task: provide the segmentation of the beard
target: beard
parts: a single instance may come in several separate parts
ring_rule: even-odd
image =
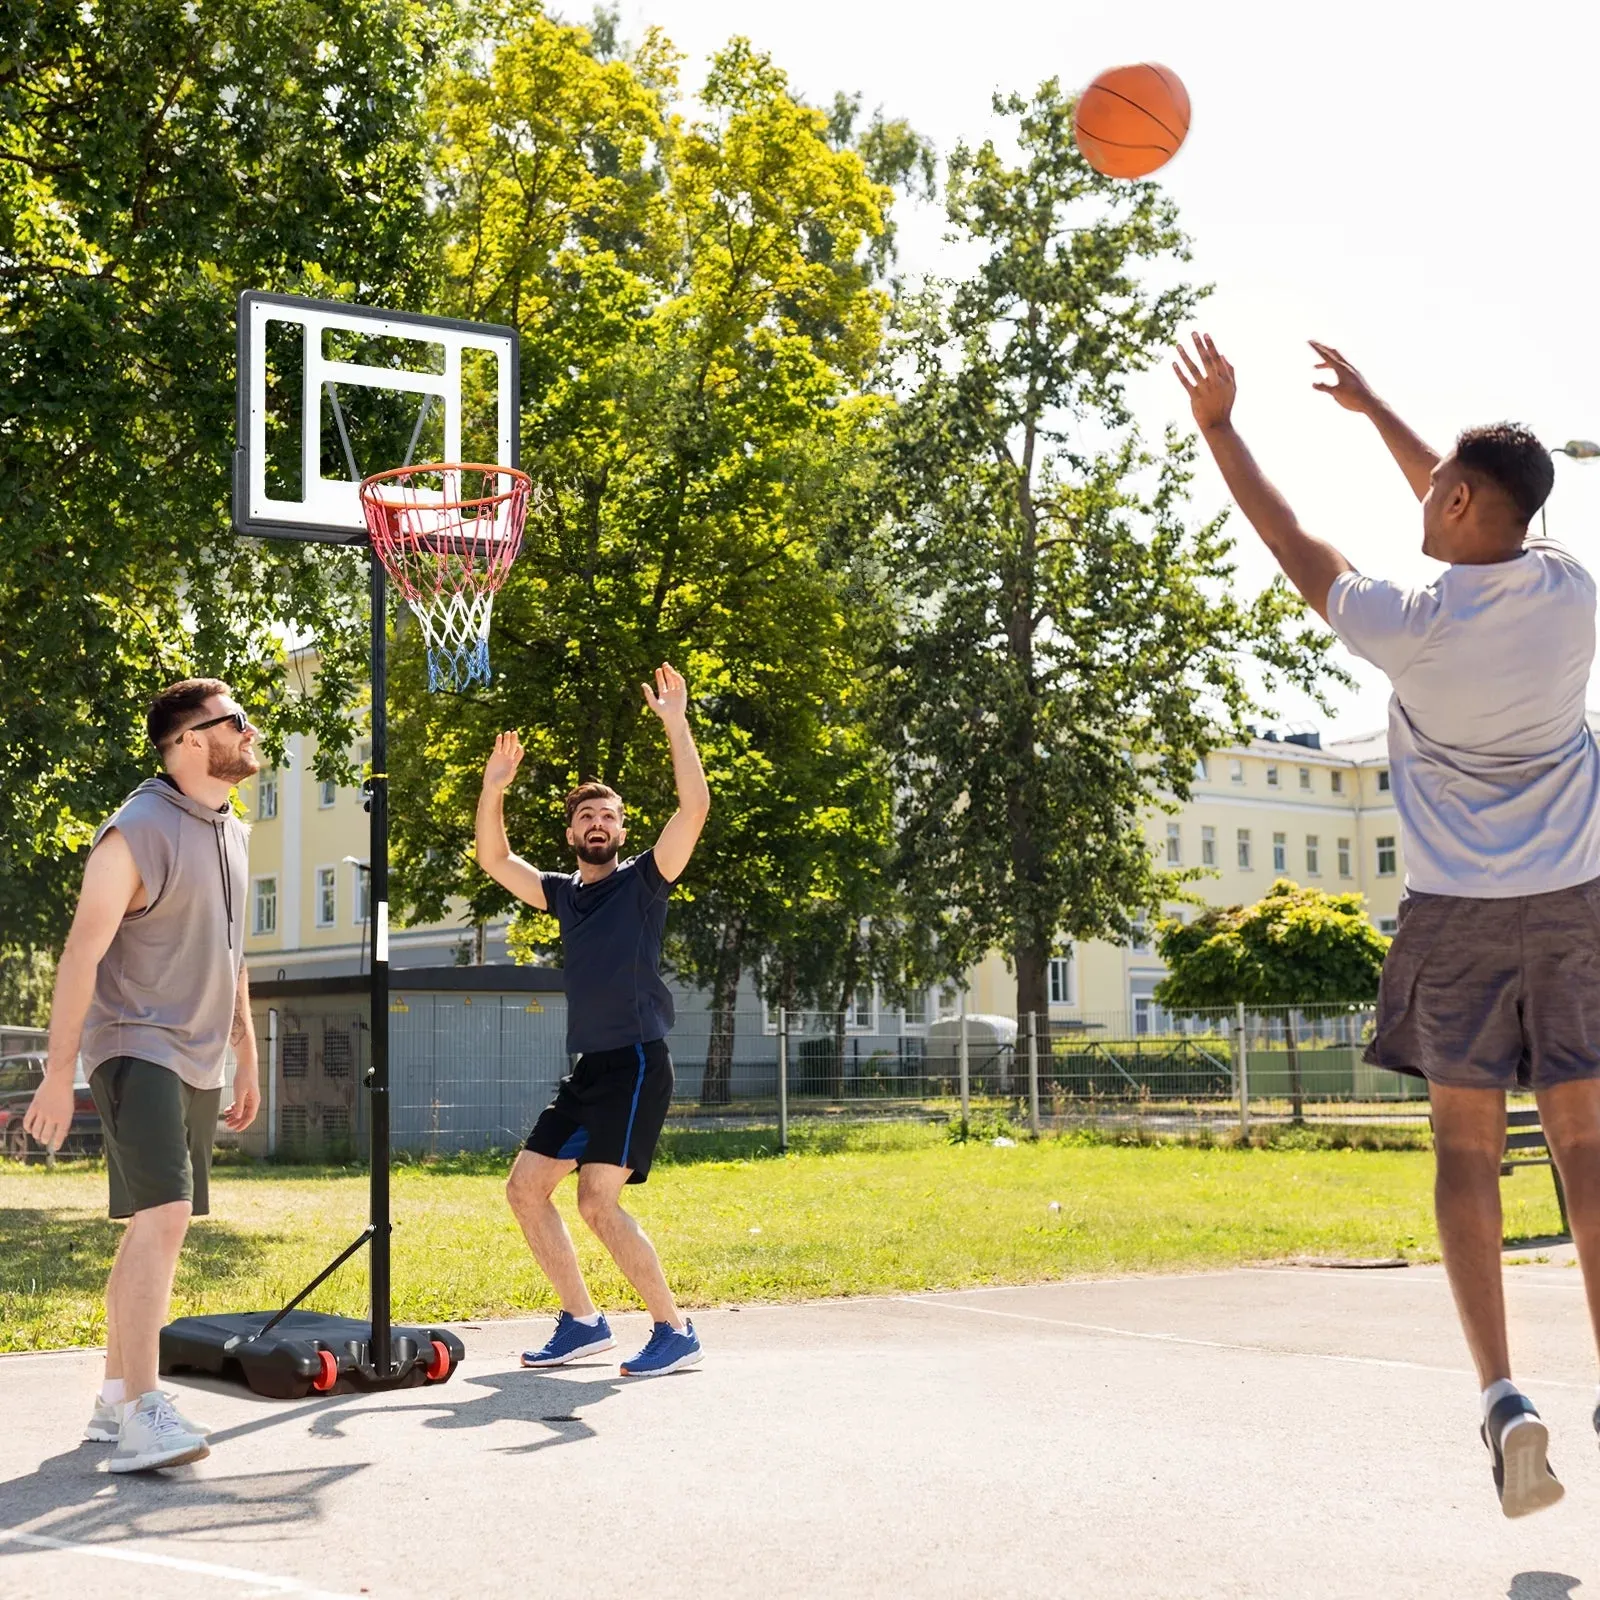
[[[261,770],[261,763],[253,748],[242,746],[234,750],[220,749],[215,745],[208,745],[208,761],[207,774],[211,778],[236,784],[253,776]]]
[[[590,865],[607,865],[615,859],[620,847],[620,841],[608,840],[603,843],[578,842],[574,847],[579,860]]]

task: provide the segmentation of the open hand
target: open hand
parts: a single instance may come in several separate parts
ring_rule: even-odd
[[[664,663],[655,670],[654,690],[648,682],[641,686],[647,704],[665,722],[686,719],[688,698],[686,681],[669,663]]]
[[[24,1129],[38,1143],[53,1152],[62,1146],[71,1127],[75,1109],[75,1090],[72,1072],[48,1075],[34,1093],[23,1120]]]
[[[233,1091],[233,1101],[224,1113],[222,1120],[229,1129],[236,1132],[242,1131],[250,1126],[258,1112],[260,1103],[259,1077],[257,1072],[243,1069],[236,1069]]]
[[[1188,394],[1195,422],[1202,432],[1225,425],[1229,421],[1236,394],[1236,382],[1232,366],[1221,354],[1210,336],[1197,333],[1192,336],[1197,358],[1193,358],[1181,344],[1177,351],[1179,359],[1173,363],[1174,371]]]
[[[1358,412],[1367,412],[1375,398],[1370,387],[1356,368],[1334,348],[1314,340],[1307,341],[1320,358],[1316,370],[1329,370],[1335,378],[1332,383],[1313,383],[1313,388],[1330,396],[1343,407]]]
[[[513,780],[523,758],[524,753],[517,731],[506,731],[497,735],[494,750],[486,763],[483,782],[486,788],[506,788]]]

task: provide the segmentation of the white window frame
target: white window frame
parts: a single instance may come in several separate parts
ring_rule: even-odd
[[[1288,872],[1287,861],[1287,834],[1283,832],[1274,832],[1272,840],[1273,858],[1273,873],[1284,873]]]
[[[253,878],[251,884],[251,928],[253,937],[275,936],[277,932],[278,888],[278,875],[274,873]],[[271,884],[271,895],[263,894],[263,886]],[[270,919],[264,918],[262,913],[270,905]]]
[[[1320,835],[1307,834],[1305,838],[1306,856],[1306,872],[1309,877],[1321,877],[1320,860]]]
[[[1070,952],[1050,957],[1047,970],[1047,987],[1048,1003],[1053,1006],[1076,1006],[1076,964]]]
[[[1375,840],[1376,860],[1376,874],[1380,877],[1392,877],[1396,875],[1398,854],[1396,836],[1380,836]],[[1387,854],[1389,864],[1385,869],[1384,860]]]
[[[1165,860],[1167,865],[1172,866],[1182,865],[1181,825],[1176,822],[1168,822],[1166,830],[1166,851]]]
[[[360,865],[352,864],[351,869],[353,880],[352,905],[353,909],[352,926],[361,927],[368,922],[370,914],[370,872]]]
[[[1353,877],[1353,860],[1352,843],[1349,838],[1338,838],[1337,843],[1337,866],[1339,879],[1347,880]]]
[[[1253,846],[1252,833],[1250,829],[1241,828],[1236,830],[1236,860],[1239,871],[1253,871]]]
[[[1333,794],[1343,794],[1343,772],[1336,769],[1330,773],[1330,786]]]
[[[876,985],[865,986],[858,984],[845,1019],[847,1033],[868,1034],[876,1032],[876,1021],[879,1008]],[[866,1019],[863,1023],[860,1002],[864,986],[867,996],[867,1010]]]
[[[1390,770],[1387,766],[1377,770],[1377,789],[1379,793],[1391,793],[1391,783]]]
[[[1192,776],[1195,781],[1208,781],[1209,776],[1208,765],[1208,757],[1202,756],[1196,760]]]
[[[1229,766],[1230,783],[1241,786],[1245,783],[1244,763],[1239,759],[1230,759]]]
[[[932,989],[919,989],[912,992],[920,996],[922,1007],[921,1017],[912,1017],[907,1006],[900,1007],[901,1026],[905,1029],[925,1029],[937,1010],[937,995]]]
[[[1280,788],[1280,770],[1277,763],[1269,763],[1266,768],[1266,781],[1267,787],[1274,789]]]
[[[1376,919],[1376,925],[1380,933],[1392,938],[1398,932],[1398,918],[1392,917],[1381,917]]]
[[[1154,934],[1147,913],[1141,912],[1132,921],[1129,948],[1131,954],[1146,955],[1153,954],[1153,946]]]
[[[330,809],[335,805],[337,797],[337,782],[332,779],[318,779],[318,810]]]
[[[330,865],[319,865],[313,869],[313,904],[314,926],[318,929],[328,929],[337,926],[337,867]],[[324,895],[331,891],[332,905],[331,913],[325,914]]]
[[[1216,856],[1216,828],[1211,825],[1203,825],[1201,829],[1201,866],[1215,867],[1217,863]]]
[[[1311,767],[1300,767],[1298,770],[1300,791],[1311,792],[1313,787]]]
[[[257,790],[256,820],[261,821],[276,819],[278,813],[279,788],[277,770],[263,771],[258,779]]]

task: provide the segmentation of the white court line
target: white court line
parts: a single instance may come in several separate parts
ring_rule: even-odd
[[[1062,1329],[1145,1341],[1258,1355],[1266,1355],[1423,1372],[1476,1379],[1470,1371],[1407,1361],[1211,1340],[1160,1332],[1119,1328],[961,1304],[924,1296],[904,1296],[903,1303],[1035,1323]],[[1542,1387],[1557,1387],[1588,1392],[1593,1386],[1539,1377],[1533,1382]]]
[[[86,1543],[0,1528],[0,1543],[11,1542],[42,1548],[217,1578],[254,1586],[256,1592],[297,1596],[304,1600],[358,1600],[354,1597],[313,1588],[297,1579],[278,1577],[254,1571],[98,1543]]]

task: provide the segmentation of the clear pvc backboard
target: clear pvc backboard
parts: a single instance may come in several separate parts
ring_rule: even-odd
[[[241,535],[338,543],[364,543],[369,536],[358,484],[371,475],[426,462],[475,463],[512,469],[518,466],[519,352],[517,331],[511,327],[362,307],[295,296],[245,292],[238,305],[237,445],[234,464],[233,522]]]

